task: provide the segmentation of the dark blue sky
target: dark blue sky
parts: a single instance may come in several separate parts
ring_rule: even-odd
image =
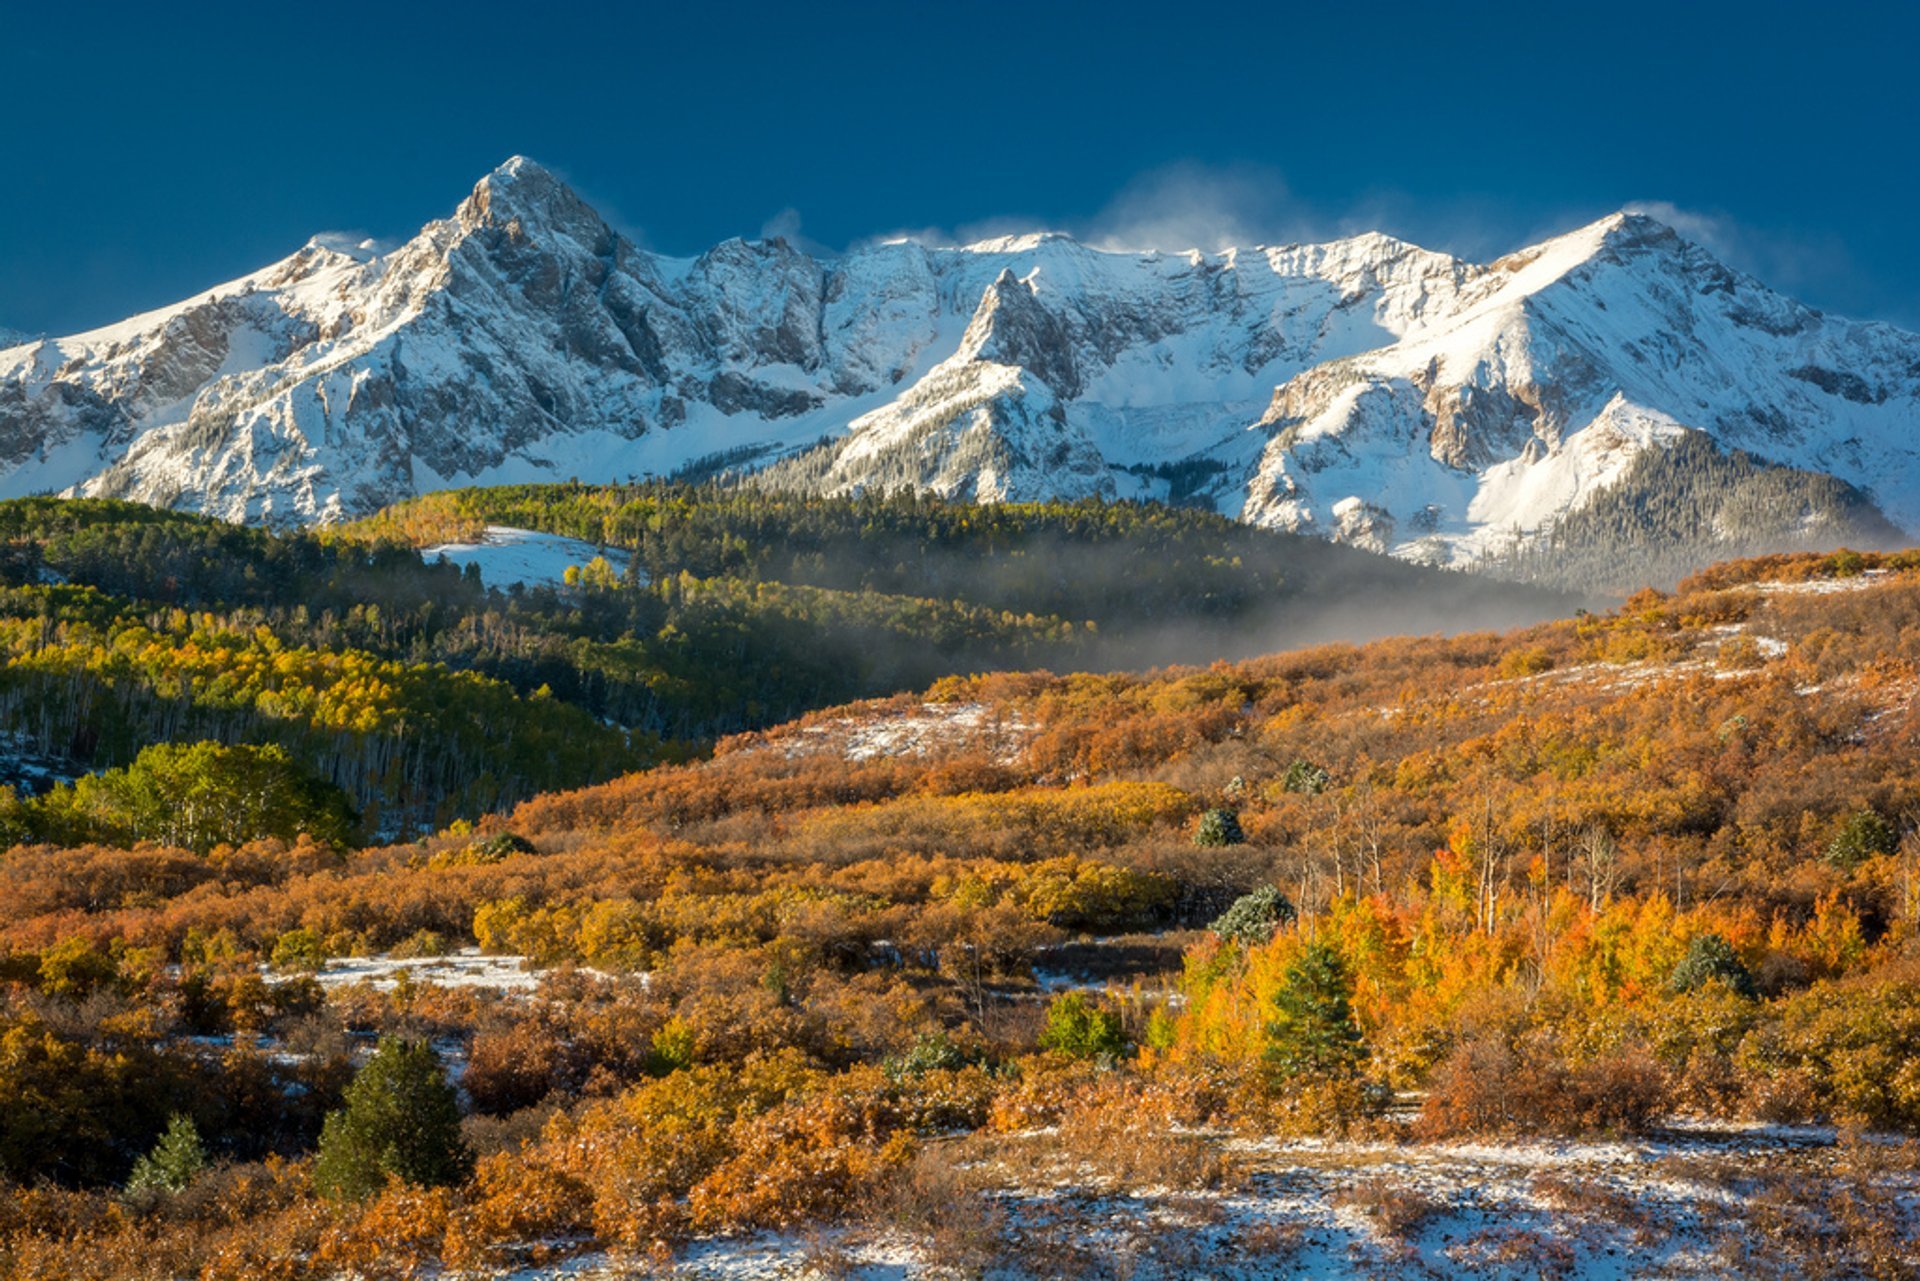
[[[691,253],[725,236],[783,229],[830,248],[894,230],[1054,226],[1112,240],[1293,239],[1377,227],[1443,250],[1486,256],[1632,203],[1661,202],[1733,262],[1822,307],[1920,326],[1920,73],[1920,4],[1661,3],[1657,5],[1225,4],[629,4],[301,5],[251,2],[243,5],[0,5],[0,113],[7,140],[0,189],[0,325],[63,332],[160,304],[283,256],[321,229],[398,238],[451,209],[479,176],[516,151],[557,168],[612,219],[656,249]]]

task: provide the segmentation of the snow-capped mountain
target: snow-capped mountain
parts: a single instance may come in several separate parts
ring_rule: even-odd
[[[1624,213],[1484,266],[1373,234],[1318,245],[1203,252],[1107,253],[1050,233],[942,249],[895,241],[819,260],[780,240],[726,242],[691,260],[642,252],[544,168],[517,157],[484,178],[454,213],[394,250],[319,238],[281,262],[179,304],[88,333],[0,349],[0,494],[54,491],[131,497],[255,521],[329,521],[363,513],[410,494],[457,484],[760,469],[757,482],[829,493],[908,486],[982,500],[1103,495],[1203,501],[1255,522],[1436,560],[1472,561],[1547,534],[1657,451],[1693,433],[1766,469],[1820,473],[1841,502],[1784,502],[1778,535],[1920,527],[1920,336],[1825,316],[1734,272],[1656,221]]]

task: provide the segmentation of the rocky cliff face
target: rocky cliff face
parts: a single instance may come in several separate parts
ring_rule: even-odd
[[[1731,271],[1656,221],[1621,214],[1488,265],[1468,263],[1381,236],[1221,253],[1104,253],[1057,235],[1015,237],[951,249],[892,242],[818,260],[780,240],[724,243],[693,260],[641,252],[548,171],[517,157],[483,179],[455,212],[393,251],[317,239],[286,260],[177,305],[86,334],[0,348],[0,493],[55,491],[131,497],[249,521],[330,521],[447,484],[546,479],[616,480],[731,465],[759,469],[759,482],[821,492],[909,486],[972,499],[1180,496],[1262,523],[1437,561],[1471,562],[1535,542],[1626,474],[1638,457],[1695,435],[1768,465],[1838,478],[1854,508],[1920,528],[1920,337],[1821,315]]]

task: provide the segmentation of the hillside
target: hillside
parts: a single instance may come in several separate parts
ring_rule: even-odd
[[[31,499],[0,503],[0,730],[8,751],[0,781],[28,793],[91,770],[128,766],[147,746],[200,741],[279,747],[348,800],[367,832],[399,837],[508,806],[535,794],[701,753],[720,735],[768,726],[821,706],[922,685],[948,674],[1013,667],[1095,668],[1243,654],[1288,636],[1364,635],[1391,601],[1404,624],[1456,628],[1493,617],[1534,618],[1570,611],[1575,599],[1427,571],[1190,512],[1129,505],[1031,506],[992,512],[910,498],[807,502],[657,485],[646,489],[526,488],[437,495],[332,533],[274,532],[114,501]],[[459,546],[490,524],[533,530],[512,547]],[[50,836],[80,830],[27,818],[26,832]]]
[[[1121,1254],[1170,1277],[1196,1249],[1236,1277],[1278,1264],[1363,1274],[1417,1257],[1431,1268],[1533,1277],[1541,1259],[1693,1277],[1751,1270],[1910,1275],[1920,1127],[1916,691],[1920,691],[1920,556],[1845,553],[1731,563],[1613,610],[1501,632],[1303,648],[1246,661],[1139,675],[965,675],[723,741],[712,757],[545,796],[414,844],[346,852],[267,839],[208,857],[151,847],[18,848],[0,859],[0,942],[8,987],[0,1109],[39,1108],[35,1143],[0,1144],[0,1173],[66,1185],[0,1199],[0,1251],[44,1275],[232,1275],[268,1265],[315,1277],[371,1266],[530,1267],[579,1253],[685,1262],[777,1248],[796,1269],[838,1252],[933,1275],[940,1265],[1109,1276]],[[449,1183],[317,1198],[308,1174],[318,1125],[374,1033],[429,1039],[457,1070],[475,1172]],[[219,1165],[152,1210],[105,1208],[173,1110],[190,1115]]]
[[[752,472],[757,484],[818,496],[910,489],[968,501],[1175,498],[1270,528],[1309,533],[1410,559],[1473,566],[1533,550],[1552,536],[1588,551],[1579,517],[1648,458],[1684,442],[1801,488],[1806,502],[1750,505],[1737,529],[1699,528],[1682,541],[1656,522],[1630,526],[1637,540],[1688,565],[1746,552],[1817,545],[1896,545],[1920,520],[1912,426],[1920,401],[1920,338],[1888,326],[1832,318],[1774,292],[1647,216],[1622,213],[1488,263],[1467,262],[1373,232],[1324,244],[1110,253],[1053,233],[1006,237],[955,247],[895,241],[816,258],[782,239],[725,242],[692,259],[645,252],[539,164],[517,156],[483,178],[456,210],[392,250],[320,236],[282,261],[173,305],[94,331],[0,348],[0,495],[54,492],[126,498],[270,525],[340,522],[441,487],[582,479],[592,483]]]

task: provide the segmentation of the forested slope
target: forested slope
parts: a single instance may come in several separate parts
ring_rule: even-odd
[[[147,744],[201,741],[277,745],[348,796],[368,833],[401,834],[703,750],[716,736],[772,724],[826,704],[923,685],[945,674],[1009,668],[1072,668],[1244,652],[1284,625],[1354,627],[1353,606],[1433,595],[1436,609],[1540,615],[1567,609],[1565,598],[1381,563],[1361,554],[1172,509],[1106,504],[996,509],[905,499],[812,502],[680,487],[626,490],[558,486],[436,495],[338,533],[271,532],[115,501],[31,499],[0,504],[0,732],[7,733],[15,788],[34,791],[49,778],[129,764]],[[588,574],[577,584],[493,592],[473,573],[423,561],[416,547],[469,533],[493,521],[634,549],[628,578]]]
[[[1709,565],[1758,554],[1815,550],[1842,545],[1863,548],[1898,548],[1908,540],[1859,490],[1832,476],[1768,464],[1738,450],[1723,450],[1702,434],[1685,433],[1668,446],[1639,455],[1618,481],[1560,519],[1547,534],[1487,563],[1486,571],[1539,583],[1566,587],[1630,591],[1647,585],[1668,586]]]
[[[1059,619],[1083,630],[1047,664],[1057,669],[1139,667],[1252,655],[1298,643],[1507,625],[1571,612],[1582,597],[1418,567],[1319,540],[1256,528],[1209,512],[1150,503],[1106,502],[971,504],[905,493],[839,498],[804,497],[739,487],[648,484],[625,486],[545,485],[450,490],[400,504],[344,531],[349,536],[426,546],[476,536],[488,523],[526,527],[631,551],[631,575],[660,582],[674,575],[781,582],[851,593],[953,599],[1022,616]],[[974,670],[1021,664],[975,662]]]

